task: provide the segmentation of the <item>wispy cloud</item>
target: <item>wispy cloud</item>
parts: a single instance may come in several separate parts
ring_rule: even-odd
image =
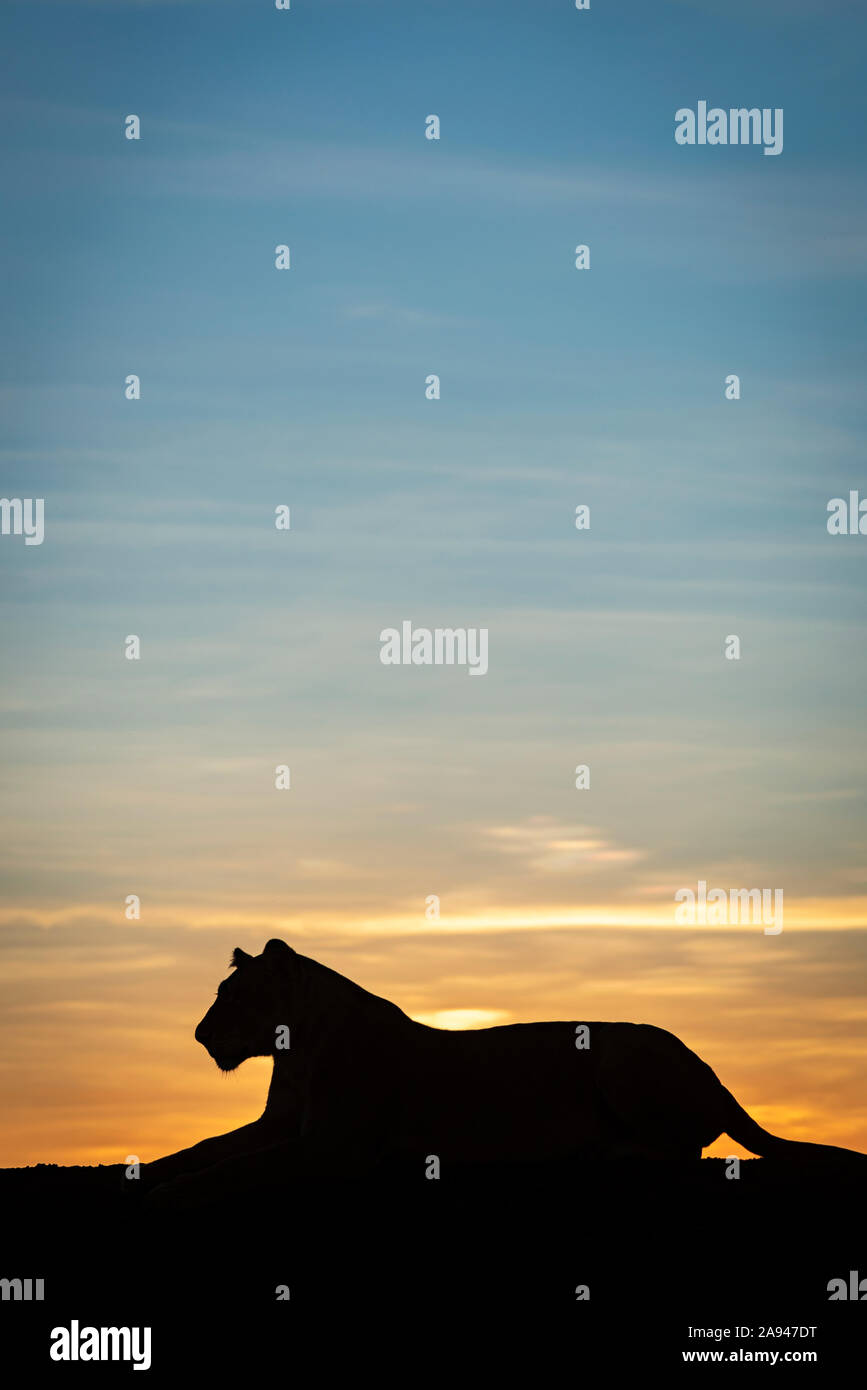
[[[600,865],[633,862],[643,857],[643,851],[621,848],[600,835],[592,828],[559,823],[550,816],[532,816],[520,824],[489,827],[483,832],[501,853],[521,856],[529,870],[540,873],[565,873]]]

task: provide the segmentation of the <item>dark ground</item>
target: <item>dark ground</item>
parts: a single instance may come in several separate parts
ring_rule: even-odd
[[[817,1364],[725,1365],[727,1377],[793,1375],[825,1385],[859,1372],[867,1339],[867,1302],[828,1302],[827,1282],[855,1270],[867,1279],[865,1181],[820,1165],[756,1160],[742,1163],[740,1180],[727,1180],[721,1159],[679,1166],[637,1162],[450,1170],[436,1182],[398,1168],[351,1184],[297,1184],[198,1212],[156,1213],[119,1168],[37,1168],[0,1171],[3,1233],[0,1277],[44,1277],[44,1303],[1,1302],[3,1367],[21,1357],[20,1385],[80,1377],[112,1384],[133,1374],[131,1365],[54,1363],[47,1354],[54,1325],[151,1325],[153,1332],[152,1382],[199,1381],[210,1372],[228,1384],[239,1367],[252,1382],[280,1375],[285,1386],[338,1377],[350,1385],[377,1367],[376,1383],[505,1378],[543,1384],[579,1379],[592,1360],[600,1377],[706,1372],[682,1365],[683,1350],[817,1352]],[[688,1327],[732,1329],[724,1341],[689,1338]],[[767,1328],[816,1328],[809,1337],[760,1337]],[[276,1301],[276,1286],[289,1285],[289,1301]],[[580,1284],[589,1285],[590,1302],[575,1300]],[[749,1326],[752,1337],[734,1337],[737,1326]]]

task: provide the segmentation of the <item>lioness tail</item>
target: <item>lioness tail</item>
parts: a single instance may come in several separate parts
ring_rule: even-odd
[[[867,1155],[840,1147],[786,1139],[770,1133],[757,1123],[735,1099],[730,1092],[726,1091],[726,1112],[724,1132],[749,1151],[763,1158],[780,1158],[790,1160],[820,1159],[853,1165],[858,1164],[867,1165]]]

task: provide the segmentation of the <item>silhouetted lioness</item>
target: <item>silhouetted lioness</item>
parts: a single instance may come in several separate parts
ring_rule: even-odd
[[[864,1156],[848,1150],[787,1140],[770,1134],[748,1115],[707,1065],[672,1034],[655,1026],[627,1023],[539,1022],[464,1031],[439,1030],[413,1021],[398,1008],[274,938],[256,958],[236,948],[231,962],[235,973],[220,984],[217,996],[195,1033],[220,1068],[229,1072],[254,1055],[273,1057],[273,1072],[265,1112],[256,1122],[146,1166],[147,1184],[170,1182],[163,1195],[203,1181],[213,1195],[234,1182],[267,1177],[359,1172],[384,1160],[411,1159],[422,1165],[434,1154],[441,1163],[632,1157],[695,1159],[723,1133],[760,1157],[820,1157],[841,1162],[867,1162]]]

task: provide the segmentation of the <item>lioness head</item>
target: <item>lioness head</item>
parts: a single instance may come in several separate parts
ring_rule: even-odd
[[[195,1036],[225,1073],[234,1070],[245,1060],[254,1056],[271,1056],[274,1051],[277,1026],[285,1025],[294,962],[298,960],[293,950],[282,940],[272,938],[265,946],[261,955],[253,957],[238,947],[234,950],[231,963],[234,973],[219,985],[216,999],[196,1029]]]

